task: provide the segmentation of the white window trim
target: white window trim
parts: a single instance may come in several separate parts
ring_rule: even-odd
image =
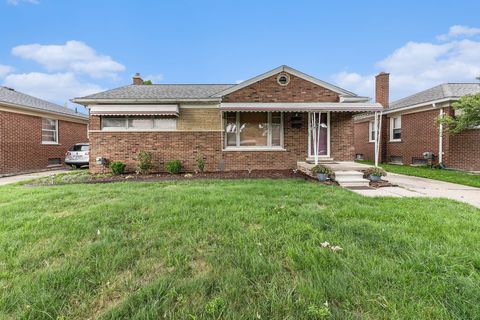
[[[269,125],[269,129],[267,133],[267,146],[240,146],[240,133],[238,129],[240,128],[240,112],[236,110],[236,130],[237,128],[236,137],[236,146],[227,146],[227,135],[225,131],[225,117],[223,118],[224,124],[223,135],[224,133],[224,146],[223,151],[285,151],[284,146],[284,119],[283,114],[284,113],[280,112],[280,146],[271,146],[272,140],[272,128],[271,124],[272,116],[272,112],[268,111],[267,120]]]
[[[42,130],[41,128],[42,134],[42,144],[47,145],[58,145],[59,143],[59,130],[58,125],[59,123],[57,119],[46,118],[42,118]],[[43,119],[46,119],[55,121],[55,130],[45,129],[43,129]],[[55,136],[56,140],[54,141],[43,141],[43,131],[55,132]]]
[[[369,121],[368,132],[368,141],[372,143],[373,143],[375,142],[375,138],[372,139],[372,132],[374,128],[373,129],[374,125],[374,121]]]
[[[394,139],[393,137],[393,133],[394,127],[393,129],[394,119],[399,118],[400,128],[395,128],[401,130],[402,128],[402,121],[401,116],[397,116],[395,117],[391,117],[390,120],[390,142],[400,142],[402,141],[401,137],[400,139]]]

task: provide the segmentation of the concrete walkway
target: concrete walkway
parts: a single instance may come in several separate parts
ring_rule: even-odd
[[[38,172],[11,176],[4,177],[0,177],[0,186],[18,182],[42,177],[49,176],[69,171],[68,169],[63,169],[62,167],[62,169],[47,171]]]
[[[467,203],[476,207],[480,208],[480,188],[471,187],[452,183],[430,179],[391,173],[390,172],[386,178],[390,183],[400,186],[398,187],[385,187],[377,189],[361,190],[351,190],[357,193],[366,196],[374,197],[379,196],[404,197],[427,197],[446,198]]]

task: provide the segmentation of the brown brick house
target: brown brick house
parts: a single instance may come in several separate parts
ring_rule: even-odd
[[[195,170],[195,158],[202,157],[206,160],[206,171],[232,170],[287,169],[295,168],[297,162],[310,158],[341,160],[354,160],[353,115],[360,112],[381,110],[381,104],[367,102],[368,98],[362,97],[286,66],[282,66],[238,84],[145,85],[138,74],[131,85],[72,100],[86,106],[90,113],[90,170],[95,173],[103,169],[97,162],[98,157],[111,161],[118,160],[126,162],[128,171],[135,171],[137,153],[141,150],[152,152],[156,170],[163,171],[164,162],[175,159],[181,160],[186,172]]]
[[[6,87],[0,87],[0,176],[20,173],[37,171],[61,166],[66,152],[75,143],[87,141],[87,130],[88,118],[84,115],[75,111],[25,94]]]
[[[472,171],[480,171],[480,128],[472,128],[455,135],[445,133],[436,122],[437,117],[443,113],[453,114],[452,103],[456,101],[462,96],[480,92],[480,83],[445,83],[388,104],[388,74],[384,74],[384,79],[377,79],[377,83],[382,82],[387,84],[386,99],[380,101],[385,107],[383,112],[380,144],[381,148],[380,161],[398,164],[417,165],[424,165],[427,161],[423,156],[424,151],[433,153],[433,164],[442,163],[448,168]],[[355,148],[357,157],[374,161],[374,120],[371,114],[355,117]]]

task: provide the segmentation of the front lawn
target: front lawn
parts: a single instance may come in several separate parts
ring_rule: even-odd
[[[298,179],[262,180],[205,180],[139,183],[132,182],[44,187],[8,186],[0,187],[0,318],[5,319],[328,319],[471,319],[480,315],[480,210],[464,204],[442,199],[408,198],[365,198],[341,188]]]
[[[475,174],[466,172],[442,169],[438,169],[432,168],[425,166],[418,166],[398,165],[383,163],[382,162],[379,166],[383,168],[388,172],[420,177],[465,185],[467,186],[478,187],[480,188],[480,174]],[[368,164],[374,164],[370,161],[358,161],[356,162]]]

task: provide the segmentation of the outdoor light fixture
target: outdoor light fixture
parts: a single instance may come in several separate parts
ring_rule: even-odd
[[[294,113],[291,117],[291,127],[294,128],[301,128],[302,126],[302,114],[298,113]]]

